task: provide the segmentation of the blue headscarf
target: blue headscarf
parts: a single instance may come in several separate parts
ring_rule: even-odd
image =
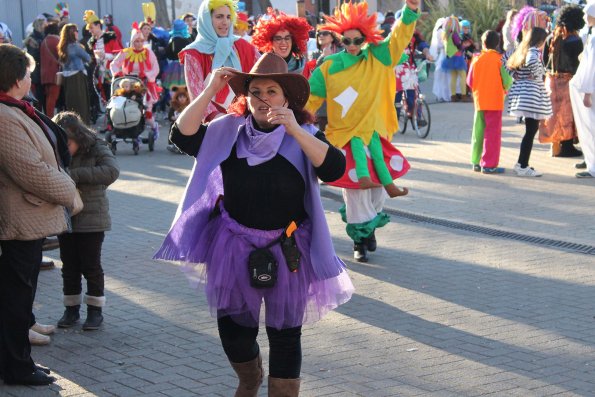
[[[240,38],[233,35],[233,25],[235,21],[232,20],[227,37],[218,37],[212,24],[211,16],[211,12],[209,8],[209,0],[204,0],[201,4],[199,8],[197,21],[198,33],[194,42],[186,46],[184,50],[193,49],[205,54],[214,54],[212,65],[212,70],[224,66],[229,66],[242,71],[240,60],[233,48],[234,42]]]
[[[172,29],[169,33],[171,37],[180,37],[186,39],[190,37],[190,33],[188,32],[188,28],[186,24],[183,20],[177,19],[173,21],[173,25]]]

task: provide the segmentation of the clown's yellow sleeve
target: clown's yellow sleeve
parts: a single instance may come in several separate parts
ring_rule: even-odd
[[[391,67],[395,67],[399,62],[404,50],[410,42],[415,30],[416,21],[422,13],[414,11],[404,5],[401,18],[396,23],[392,30],[390,35],[387,37],[390,54]]]

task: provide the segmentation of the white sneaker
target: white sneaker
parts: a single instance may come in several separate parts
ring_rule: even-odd
[[[56,328],[54,325],[46,325],[38,323],[35,323],[31,328],[31,330],[43,335],[49,335],[54,333]]]
[[[41,346],[42,345],[46,345],[50,343],[51,342],[51,338],[49,336],[43,335],[31,329],[29,329],[29,340],[31,345]]]
[[[544,174],[538,171],[537,171],[531,167],[527,166],[528,167],[523,168],[517,163],[514,167],[513,169],[517,176],[522,177],[540,177]]]

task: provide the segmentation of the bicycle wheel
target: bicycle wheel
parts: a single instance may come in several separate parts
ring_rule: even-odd
[[[401,134],[404,134],[407,128],[407,122],[408,118],[406,113],[405,106],[400,106],[402,107],[396,107],[398,122],[398,126],[399,130],[397,131]]]
[[[431,123],[431,118],[429,106],[426,101],[422,98],[418,98],[417,102],[416,111],[412,123],[414,129],[418,137],[424,139],[427,137],[430,131]]]

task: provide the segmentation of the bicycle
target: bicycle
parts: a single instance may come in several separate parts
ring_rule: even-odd
[[[425,99],[425,96],[420,91],[418,84],[414,90],[415,92],[414,109],[410,110],[408,109],[407,98],[407,90],[403,91],[403,95],[401,101],[401,106],[397,103],[395,103],[399,126],[399,133],[403,135],[406,131],[408,121],[410,121],[413,128],[419,138],[424,139],[427,137],[430,131],[431,123],[431,116],[429,106]],[[418,70],[426,67],[426,63],[424,61],[419,65]]]

